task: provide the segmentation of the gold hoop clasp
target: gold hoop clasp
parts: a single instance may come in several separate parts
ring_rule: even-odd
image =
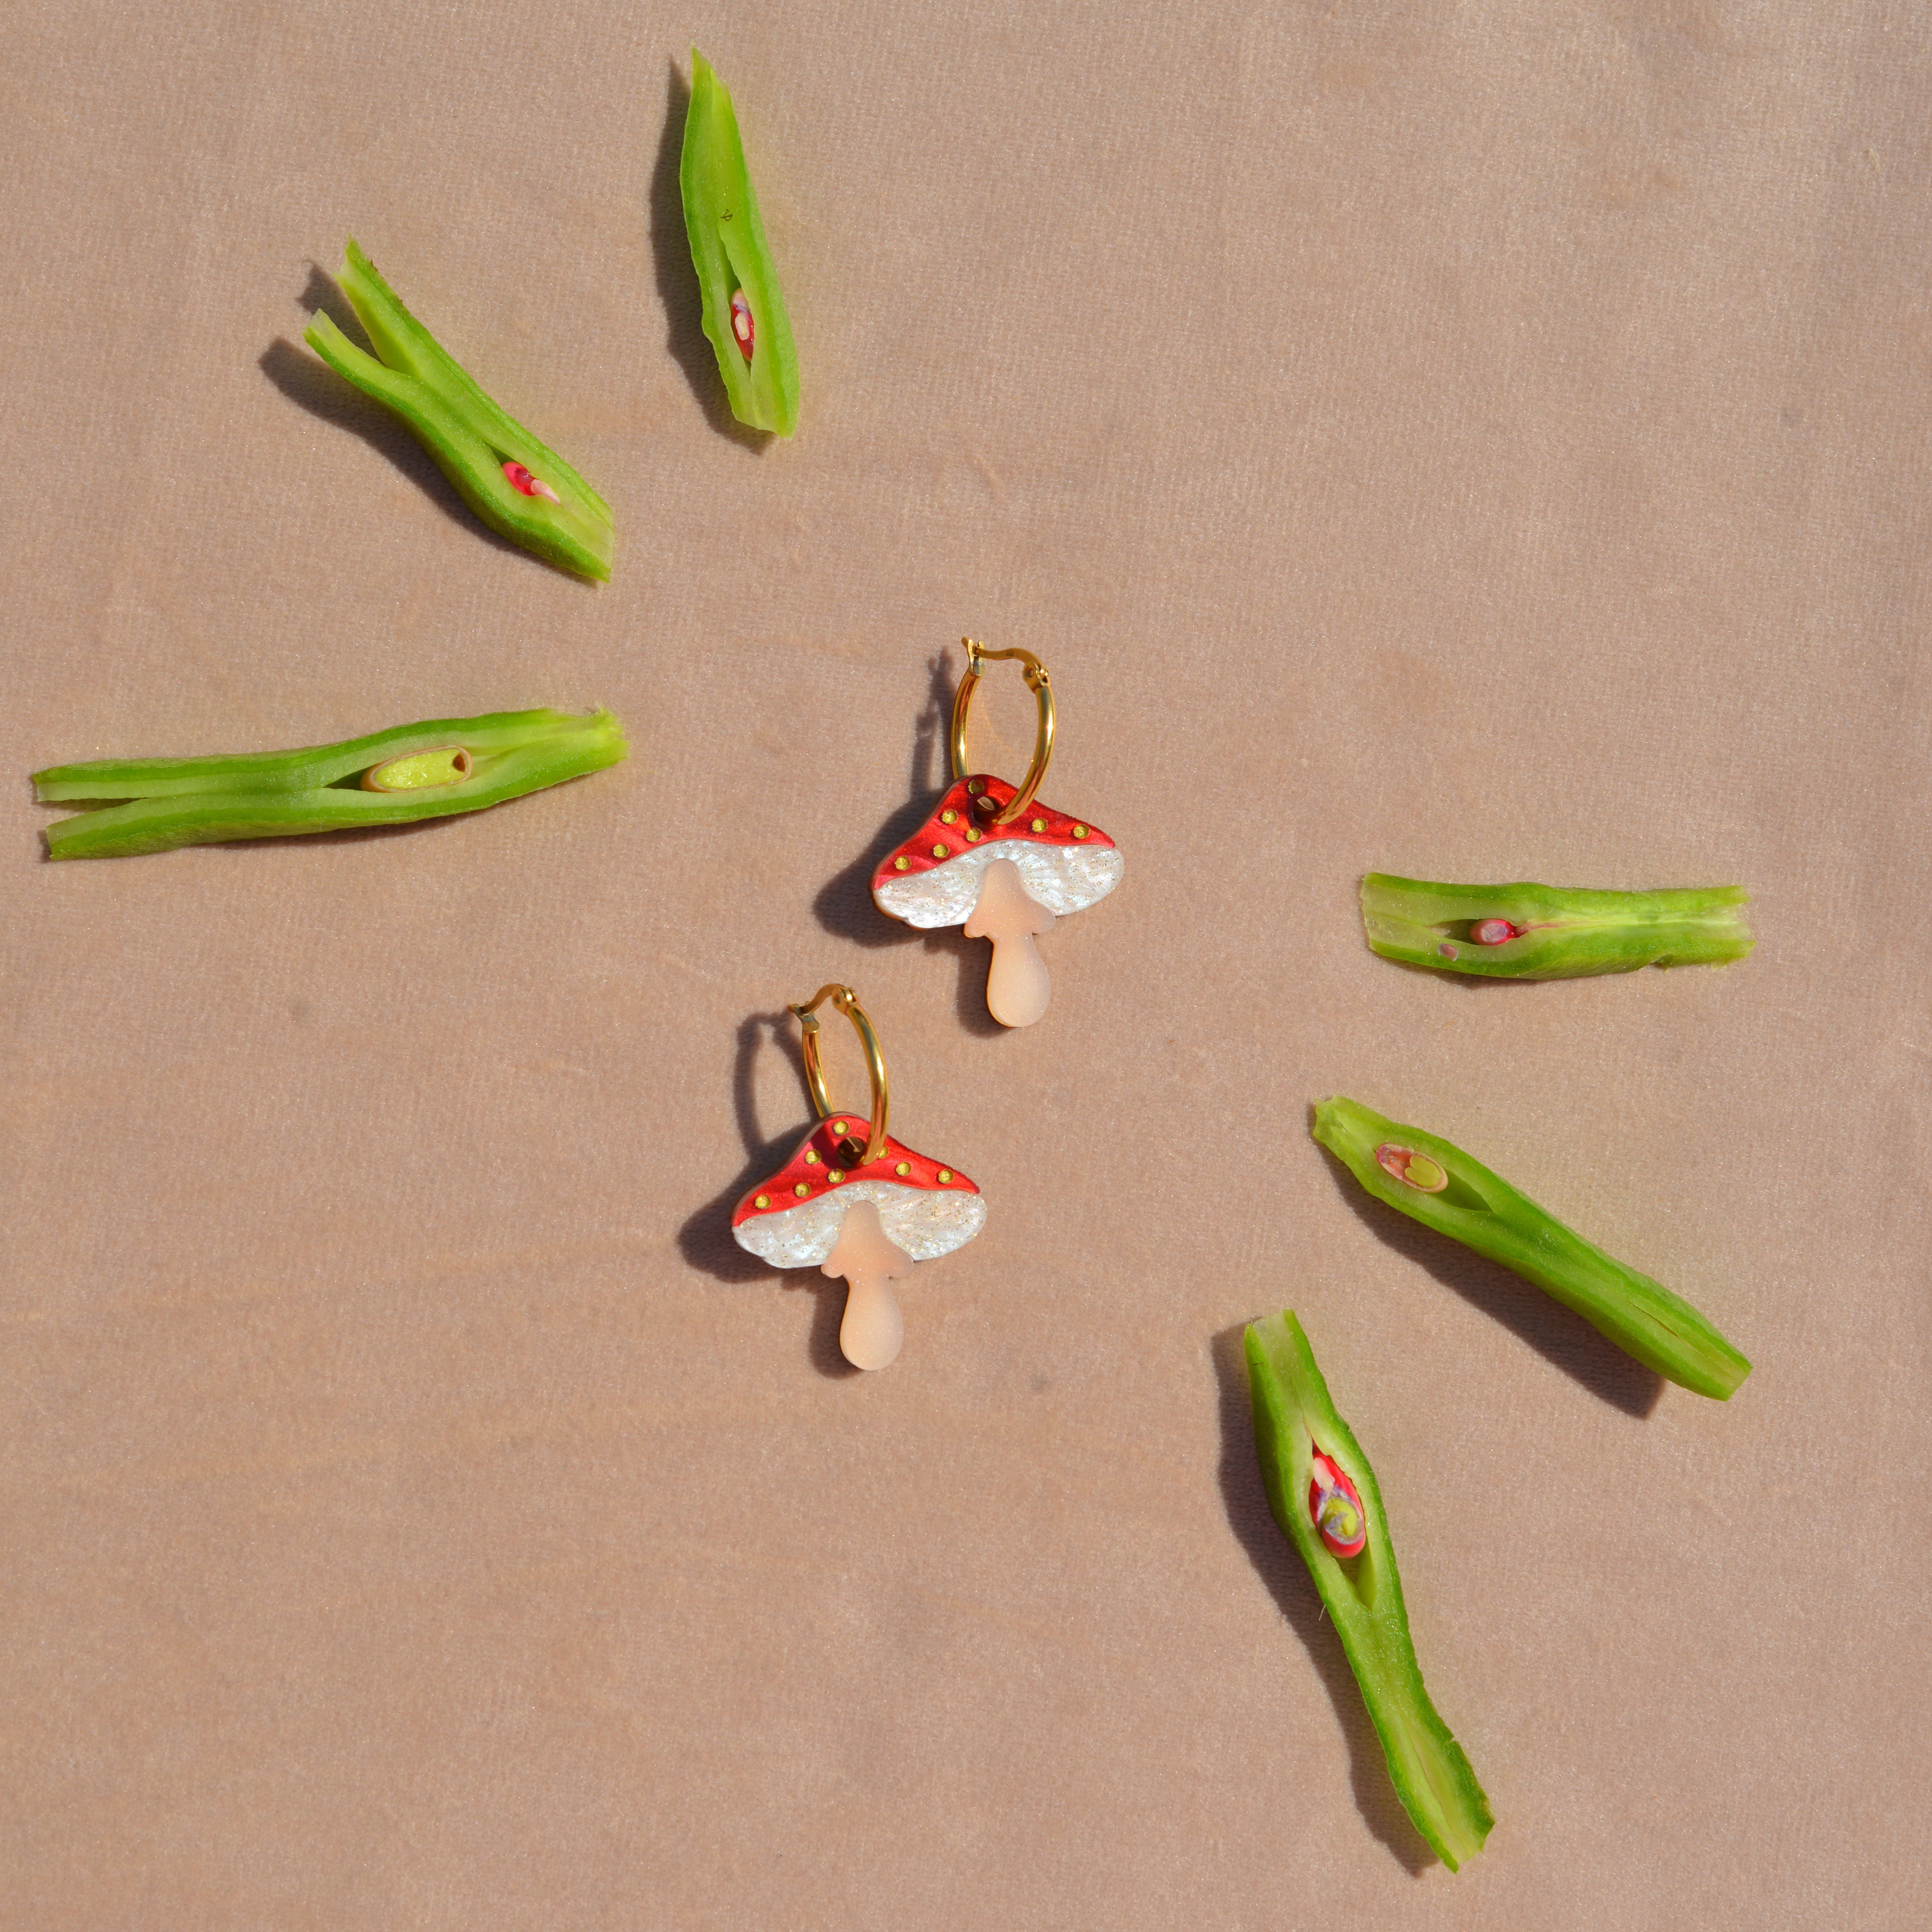
[[[1004,809],[993,814],[993,800],[982,795],[975,801],[977,810],[988,814],[991,824],[1004,825],[1018,817],[1031,804],[1050,762],[1055,728],[1055,706],[1048,671],[1034,654],[1020,647],[989,652],[970,638],[962,640],[968,657],[968,667],[957,688],[951,721],[951,753],[955,781],[972,776],[967,742],[968,722],[973,696],[988,662],[1010,660],[1019,662],[1026,683],[1035,694],[1038,706],[1038,724],[1034,755],[1022,784]]]
[[[842,1144],[842,1150],[853,1167],[867,1166],[880,1157],[886,1148],[889,1100],[887,1075],[877,1034],[853,989],[838,982],[830,982],[820,988],[809,1002],[790,1008],[800,1022],[802,1058],[810,1093],[820,1118],[830,1118],[835,1111],[828,1094],[820,1060],[820,1024],[814,1010],[827,1000],[852,1022],[865,1054],[872,1090],[872,1102],[869,1132],[862,1151],[856,1136]]]

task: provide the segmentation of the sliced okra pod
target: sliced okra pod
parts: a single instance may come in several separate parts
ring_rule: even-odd
[[[1486,886],[1432,883],[1371,872],[1361,882],[1360,904],[1368,944],[1379,956],[1414,965],[1482,976],[1539,980],[1625,972],[1646,965],[1720,964],[1746,957],[1754,942],[1738,909],[1749,902],[1747,892],[1738,886],[1637,892],[1560,889],[1528,883]]]
[[[576,471],[501,409],[410,314],[351,238],[340,284],[377,352],[374,358],[352,344],[326,313],[317,313],[304,339],[332,368],[403,418],[479,518],[506,538],[562,569],[602,581],[611,574],[613,527],[610,508]]]
[[[694,46],[692,89],[681,152],[680,182],[687,231],[701,292],[703,330],[713,347],[734,416],[747,426],[790,436],[796,426],[800,384],[794,344],[779,280],[771,259],[728,90]]]
[[[1288,1311],[1250,1324],[1244,1337],[1259,1460],[1270,1510],[1306,1565],[1336,1630],[1384,1752],[1392,1783],[1417,1828],[1451,1871],[1482,1848],[1493,1822],[1487,1800],[1465,1754],[1430,1702],[1414,1654],[1394,1553],[1375,1474],[1347,1424],[1339,1414],[1297,1317]]]
[[[579,716],[541,710],[408,724],[350,741],[290,752],[182,759],[109,760],[50,767],[33,775],[40,802],[124,800],[54,823],[46,831],[52,859],[119,856],[164,850],[188,844],[286,836],[402,822],[476,810],[615,764],[627,754],[618,721],[606,710]]]
[[[1400,1124],[1346,1098],[1334,1097],[1316,1106],[1312,1136],[1343,1162],[1365,1190],[1383,1202],[1517,1273],[1578,1313],[1640,1362],[1678,1385],[1717,1400],[1728,1399],[1750,1372],[1750,1364],[1697,1310],[1658,1282],[1617,1261],[1580,1236],[1453,1144],[1420,1129]]]

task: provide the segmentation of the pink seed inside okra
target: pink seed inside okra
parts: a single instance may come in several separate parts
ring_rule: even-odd
[[[1483,946],[1497,946],[1521,935],[1527,928],[1516,926],[1506,919],[1490,918],[1475,922],[1471,928],[1470,937],[1473,942]]]
[[[1447,1189],[1448,1174],[1438,1162],[1415,1150],[1387,1142],[1376,1148],[1375,1157],[1378,1166],[1393,1178],[1403,1184],[1426,1192],[1438,1193]]]
[[[1330,1552],[1344,1559],[1359,1555],[1366,1544],[1366,1520],[1358,1490],[1348,1477],[1317,1446],[1312,1449],[1308,1504],[1310,1517]]]
[[[734,292],[730,301],[730,327],[737,346],[748,363],[752,359],[754,351],[754,322],[748,301],[742,289]]]
[[[507,461],[502,466],[505,476],[514,488],[527,496],[542,496],[554,502],[561,502],[557,493],[548,484],[532,474],[525,466],[514,461]]]

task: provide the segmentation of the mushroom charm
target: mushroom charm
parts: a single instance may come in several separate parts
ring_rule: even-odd
[[[1085,909],[1113,890],[1124,873],[1124,858],[1112,839],[1096,826],[1039,803],[1034,796],[1050,760],[1054,730],[1054,704],[1048,672],[1030,653],[1018,649],[988,652],[966,639],[968,664],[954,703],[951,743],[956,782],[918,832],[882,861],[873,876],[873,897],[883,912],[922,929],[962,924],[968,938],[988,938],[994,946],[986,997],[992,1017],[1011,1028],[1032,1024],[1045,1014],[1050,997],[1050,976],[1034,942],[1061,916]],[[1018,788],[990,775],[970,776],[965,733],[971,698],[987,660],[1017,658],[1039,703],[1040,722],[1033,763]]]
[[[732,1216],[732,1232],[740,1245],[778,1269],[818,1267],[826,1276],[846,1279],[848,1294],[838,1337],[845,1359],[862,1370],[884,1368],[898,1356],[904,1337],[903,1318],[890,1283],[909,1276],[916,1262],[936,1258],[962,1245],[981,1230],[986,1204],[976,1184],[964,1174],[911,1150],[884,1133],[887,1098],[884,1064],[870,1022],[849,987],[825,986],[808,1005],[791,1009],[800,1018],[807,1082],[823,1116],[781,1170],[741,1198]],[[819,1061],[816,1006],[827,998],[852,1021],[866,1048],[874,1096],[872,1120],[830,1110]]]

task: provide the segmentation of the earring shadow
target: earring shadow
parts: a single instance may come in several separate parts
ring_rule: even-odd
[[[1345,1652],[1306,1566],[1273,1518],[1261,1479],[1243,1347],[1244,1327],[1238,1324],[1213,1336],[1212,1352],[1219,1388],[1222,1441],[1219,1478],[1228,1524],[1288,1622],[1300,1640],[1323,1683],[1348,1746],[1354,1804],[1371,1832],[1414,1877],[1438,1861],[1409,1819],[1389,1779],[1386,1760]]]
[[[687,1264],[722,1282],[808,1289],[814,1294],[815,1306],[808,1351],[814,1368],[830,1378],[840,1379],[862,1373],[845,1361],[837,1342],[846,1286],[812,1270],[778,1270],[738,1245],[730,1229],[731,1214],[746,1192],[780,1168],[816,1120],[801,1066],[798,1074],[806,1114],[800,1124],[780,1136],[768,1138],[759,1130],[754,1082],[758,1055],[767,1040],[788,1043],[795,1022],[789,1010],[747,1016],[738,1028],[733,1084],[734,1114],[748,1157],[733,1181],[689,1216],[678,1231],[677,1245]]]
[[[834,936],[868,949],[921,942],[928,953],[950,956],[957,964],[955,1002],[956,1016],[964,1030],[982,1038],[1003,1037],[1009,1030],[992,1018],[986,1006],[984,988],[988,956],[980,942],[968,940],[958,927],[930,929],[911,927],[880,912],[872,895],[872,880],[880,862],[926,822],[950,783],[946,742],[956,686],[944,653],[929,659],[927,700],[916,722],[906,803],[893,811],[861,854],[832,876],[814,899],[812,911],[823,928]]]
[[[1346,1165],[1325,1148],[1319,1149],[1337,1188],[1352,1212],[1382,1240],[1500,1323],[1594,1395],[1639,1420],[1648,1417],[1660,1398],[1665,1379],[1625,1353],[1582,1318],[1512,1271],[1396,1210],[1364,1190]]]
[[[681,180],[682,145],[692,96],[689,86],[673,62],[668,63],[666,118],[650,185],[650,238],[656,284],[667,320],[666,344],[714,431],[754,454],[760,452],[774,440],[772,434],[740,423],[731,412],[713,349],[702,327],[703,303],[685,218]]]
[[[529,555],[476,518],[421,442],[398,417],[298,345],[279,337],[257,358],[259,368],[285,396],[319,420],[358,436],[412,482],[445,514],[485,542],[507,554],[524,558]],[[346,296],[318,265],[311,262],[308,282],[297,302],[309,314],[327,313],[354,344],[374,356],[374,350]]]

